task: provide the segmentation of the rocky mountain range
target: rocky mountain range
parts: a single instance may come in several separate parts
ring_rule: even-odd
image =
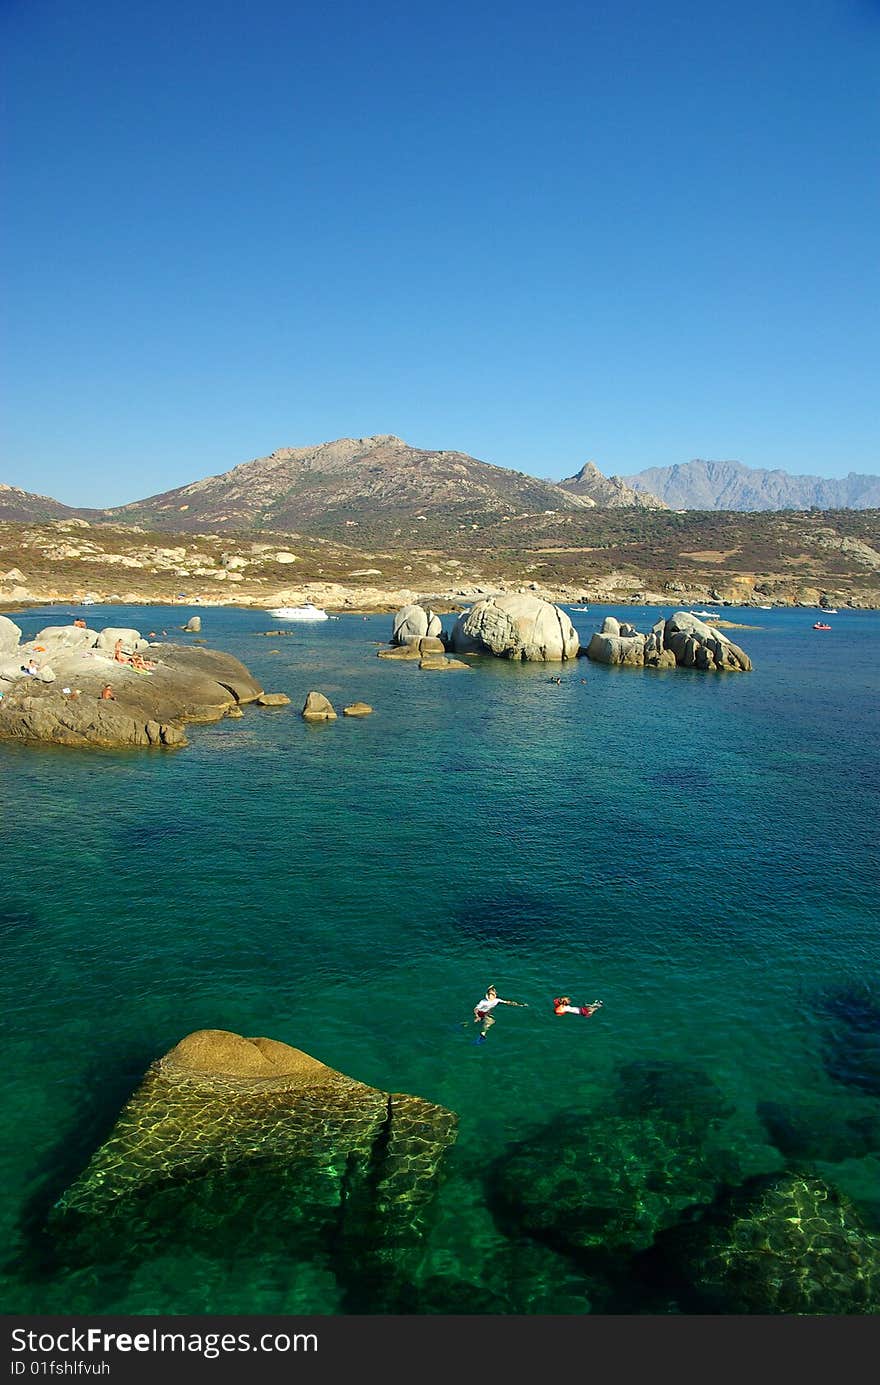
[[[459,451],[419,449],[390,434],[357,439],[345,438],[309,447],[285,448],[171,490],[106,510],[78,509],[13,486],[0,485],[0,520],[30,522],[80,517],[93,522],[133,524],[161,532],[311,533],[346,538],[350,529],[360,530],[362,536],[399,538],[415,524],[423,526],[423,538],[442,542],[455,532],[502,522],[514,525],[591,511],[796,511],[880,508],[880,477],[851,475],[838,480],[749,468],[738,462],[696,461],[667,468],[652,468],[627,477],[605,476],[591,460],[559,483],[487,463]]]
[[[360,439],[341,439],[313,447],[283,448],[225,472],[106,512],[114,520],[180,530],[216,529],[289,531],[359,524],[363,520],[409,520],[441,514],[450,523],[592,507],[595,502],[551,482],[483,462],[458,451],[432,451],[412,447],[394,435],[379,435]]]
[[[621,479],[636,491],[658,497],[670,508],[676,510],[721,510],[748,511],[868,509],[880,508],[880,477],[850,473],[845,478],[825,478],[750,467],[736,461],[696,460],[683,464],[648,469]]]

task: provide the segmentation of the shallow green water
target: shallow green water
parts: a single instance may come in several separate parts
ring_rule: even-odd
[[[258,636],[279,623],[261,612],[202,609],[205,638],[242,659],[269,689],[288,692],[293,705],[191,730],[182,753],[118,753],[0,747],[3,777],[1,937],[6,1078],[0,1166],[5,1311],[158,1312],[346,1312],[353,1300],[328,1269],[272,1247],[243,1263],[221,1238],[211,1255],[174,1244],[119,1275],[56,1271],[41,1262],[45,1212],[98,1145],[150,1062],[192,1029],[212,1027],[274,1037],[380,1089],[418,1093],[459,1113],[460,1135],[438,1198],[421,1274],[453,1293],[453,1311],[481,1310],[483,1291],[510,1312],[584,1312],[599,1300],[581,1264],[530,1237],[513,1239],[501,1228],[486,1178],[492,1164],[541,1124],[587,1129],[627,1063],[649,1062],[708,1073],[734,1109],[724,1132],[745,1176],[787,1166],[756,1109],[763,1102],[806,1111],[827,1156],[815,1166],[880,1231],[880,1150],[831,1139],[848,1121],[877,1122],[880,1088],[870,1032],[846,1073],[847,1013],[826,998],[866,988],[868,1025],[880,983],[877,858],[879,614],[842,612],[827,635],[813,632],[810,611],[730,613],[761,628],[732,632],[756,663],[750,676],[608,669],[579,660],[551,685],[548,668],[486,661],[467,673],[433,673],[375,658],[391,617],[343,617],[275,641]],[[311,687],[341,706],[360,698],[376,708],[374,716],[310,727],[297,714]],[[470,1010],[489,982],[530,1009],[502,1009],[486,1043],[475,1045]],[[91,622],[173,630],[192,612],[96,607]],[[561,992],[606,1004],[593,1019],[553,1016],[549,1000]],[[636,1268],[632,1288],[601,1302],[612,1311],[640,1311]],[[27,636],[65,613],[49,611],[18,618]],[[608,609],[572,616],[584,643]],[[646,629],[656,613],[614,608]]]

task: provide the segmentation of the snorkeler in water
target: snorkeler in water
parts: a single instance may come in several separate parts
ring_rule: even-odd
[[[569,996],[555,997],[552,1003],[555,1015],[560,1015],[568,1013],[579,1014],[589,1018],[597,1009],[602,1007],[603,1003],[600,999],[586,1005],[577,1006],[572,1004]]]

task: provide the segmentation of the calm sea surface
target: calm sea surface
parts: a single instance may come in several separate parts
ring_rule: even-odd
[[[182,608],[94,608],[89,622],[169,631],[199,609],[208,644],[236,654],[268,689],[287,692],[293,704],[279,709],[246,708],[244,719],[191,728],[183,752],[83,752],[0,746],[3,781],[0,970],[4,1016],[4,1118],[0,1127],[0,1242],[4,1312],[346,1312],[343,1289],[328,1268],[274,1248],[239,1265],[232,1248],[169,1244],[117,1277],[51,1269],[40,1252],[47,1209],[87,1162],[149,1064],[187,1033],[206,1026],[269,1036],[305,1050],[348,1075],[395,1092],[411,1092],[452,1108],[461,1120],[435,1210],[422,1276],[450,1286],[454,1308],[501,1302],[498,1267],[509,1262],[510,1239],[495,1216],[488,1174],[531,1131],[557,1121],[562,1132],[586,1130],[630,1063],[709,1076],[732,1109],[726,1136],[745,1176],[784,1169],[786,1160],[760,1111],[782,1110],[811,1128],[813,1166],[880,1232],[880,1138],[847,1144],[846,1131],[880,1131],[877,811],[880,612],[840,612],[820,634],[810,611],[725,612],[754,627],[729,633],[752,656],[750,675],[608,669],[583,660],[558,668],[483,660],[471,672],[421,672],[417,666],[376,659],[390,632],[391,617],[344,616],[283,639],[259,636],[279,622],[261,611]],[[596,1289],[557,1251],[534,1242],[502,1301],[508,1312],[588,1312]],[[335,703],[364,700],[376,709],[366,718],[309,726],[298,715],[309,689]],[[529,1009],[500,1009],[482,1045],[467,1020],[488,982]],[[584,644],[606,613],[647,628],[661,611],[617,607],[572,614]],[[551,997],[563,993],[605,1007],[592,1019],[552,1015]],[[27,637],[70,614],[65,607],[15,617]],[[845,1003],[853,996],[860,1026],[853,1062]]]

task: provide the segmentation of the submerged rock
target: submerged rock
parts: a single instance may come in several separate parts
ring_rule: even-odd
[[[854,1205],[815,1176],[789,1172],[750,1180],[735,1190],[726,1190],[709,1212],[696,1223],[679,1227],[663,1239],[659,1250],[690,1289],[694,1307],[703,1312],[774,1314],[859,1314],[880,1312],[880,1238],[868,1231]]]
[[[386,649],[385,648],[377,650],[377,657],[384,659],[403,660],[418,660],[422,657],[417,640],[407,644]]]
[[[823,1056],[826,1069],[833,1080],[859,1089],[873,1096],[880,1096],[880,1003],[871,987],[862,982],[826,991],[817,998],[816,1009],[824,1017]]]
[[[772,1143],[788,1161],[833,1163],[862,1158],[880,1151],[880,1110],[875,1103],[865,1103],[865,1109],[859,1111],[843,1110],[837,1100],[815,1097],[791,1106],[772,1101],[758,1102],[756,1113]]]
[[[220,1029],[193,1032],[150,1068],[108,1138],[53,1210],[49,1225],[59,1257],[69,1263],[138,1258],[169,1241],[233,1257],[270,1243],[287,1245],[291,1256],[324,1256],[338,1275],[378,1280],[390,1292],[408,1272],[407,1254],[418,1249],[446,1150],[456,1137],[457,1119],[453,1112],[412,1095],[383,1092],[342,1074],[300,1050],[266,1038],[249,1039]]]
[[[711,1204],[724,1179],[736,1173],[736,1164],[717,1132],[731,1110],[712,1080],[698,1070],[680,1070],[658,1063],[628,1065],[619,1072],[617,1090],[610,1099],[592,1112],[568,1113],[562,1123],[552,1123],[518,1144],[492,1168],[489,1180],[489,1201],[500,1227],[509,1234],[526,1234],[588,1266],[623,1260],[650,1247],[660,1232],[676,1224],[684,1212]]]
[[[468,664],[461,660],[432,653],[421,656],[419,667],[424,670],[449,670],[471,668]]]
[[[470,610],[458,617],[451,634],[451,646],[456,653],[490,653],[499,657],[529,661],[559,661],[576,658],[580,645],[579,637],[566,613],[561,608],[534,595],[512,593],[486,597],[476,602]]]

